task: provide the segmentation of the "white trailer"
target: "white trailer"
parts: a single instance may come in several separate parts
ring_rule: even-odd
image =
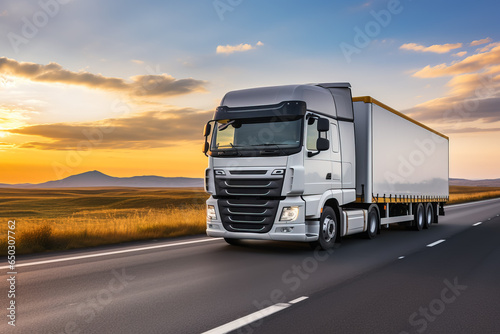
[[[369,238],[375,237],[380,231],[381,226],[393,223],[406,223],[419,230],[437,223],[439,214],[444,215],[443,204],[448,200],[448,138],[369,97],[352,98],[349,83],[328,83],[324,84],[267,87],[228,92],[204,130],[205,142],[203,152],[209,155],[209,166],[206,170],[205,189],[211,195],[207,202],[207,235],[223,238],[232,245],[239,239],[285,240],[308,242],[323,249],[331,248],[342,236],[363,232]]]
[[[353,98],[356,147],[356,160],[357,192],[358,202],[365,203],[387,203],[381,220],[382,224],[412,220],[412,205],[408,209],[409,213],[406,217],[390,214],[390,207],[401,208],[395,203],[423,203],[425,207],[425,213],[430,216],[424,220],[424,227],[438,220],[438,210],[437,203],[447,202],[449,195],[448,177],[449,173],[449,141],[447,137],[368,96]]]

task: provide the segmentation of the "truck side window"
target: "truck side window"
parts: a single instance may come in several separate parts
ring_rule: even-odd
[[[332,136],[331,145],[333,152],[338,153],[339,151],[339,139],[338,128],[336,124],[332,123],[330,123],[330,127],[332,131]]]
[[[307,134],[306,147],[308,151],[317,151],[316,142],[319,137],[319,134],[317,130],[317,119],[310,119],[310,122],[307,123]],[[325,132],[321,133],[321,137],[326,138],[327,138],[327,134],[328,133]]]

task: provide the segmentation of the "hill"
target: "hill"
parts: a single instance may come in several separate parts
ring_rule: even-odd
[[[472,180],[456,178],[450,178],[449,181],[450,186],[461,186],[482,187],[500,187],[500,179],[490,179],[476,180]]]
[[[193,187],[203,187],[203,179],[199,178],[171,177],[164,177],[149,175],[145,176],[123,177],[115,177],[107,175],[95,170],[70,176],[63,179],[36,184],[0,184],[0,188],[20,188],[24,189],[37,188],[72,188],[95,187],[128,187],[149,188],[153,187],[166,188]]]

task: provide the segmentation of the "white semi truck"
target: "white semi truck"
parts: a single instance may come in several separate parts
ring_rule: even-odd
[[[352,98],[349,82],[320,84],[294,85],[237,90],[227,93],[204,130],[205,142],[203,152],[209,156],[209,165],[205,173],[205,189],[211,195],[207,201],[207,235],[214,237],[222,237],[231,245],[239,239],[255,239],[308,242],[323,249],[330,249],[344,236],[362,232],[369,238],[374,238],[384,226],[391,224],[408,224],[416,230],[425,229],[438,222],[438,215],[444,215],[444,203],[448,200],[449,138],[368,96]]]

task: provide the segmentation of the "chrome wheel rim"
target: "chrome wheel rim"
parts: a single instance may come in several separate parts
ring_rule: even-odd
[[[334,220],[329,217],[325,217],[322,224],[323,237],[326,242],[330,242],[335,236],[336,230],[336,225]]]
[[[419,208],[418,218],[418,222],[419,226],[423,226],[423,221],[424,217],[422,207]]]
[[[370,222],[370,233],[373,234],[376,232],[376,217],[373,215],[371,215]]]

